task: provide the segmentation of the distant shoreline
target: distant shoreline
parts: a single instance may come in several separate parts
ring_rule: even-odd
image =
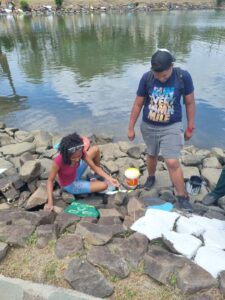
[[[201,0],[203,1],[195,0],[188,0],[186,1],[184,0],[168,2],[154,0],[152,1],[148,0],[143,2],[118,0],[113,1],[109,4],[108,2],[99,0],[79,0],[75,2],[70,0],[64,0],[63,3],[62,8],[57,10],[54,0],[28,0],[27,2],[31,10],[24,13],[27,14],[46,14],[53,13],[60,14],[69,13],[71,14],[81,12],[89,11],[93,12],[104,11],[117,11],[121,12],[132,11],[150,11],[183,10],[198,10],[221,9],[225,9],[225,3],[219,7],[216,5],[217,1],[213,0]],[[7,0],[3,0],[1,8],[1,14],[7,14],[12,13],[7,8]],[[15,10],[12,14],[18,14],[23,13],[20,7],[19,0],[15,1]]]

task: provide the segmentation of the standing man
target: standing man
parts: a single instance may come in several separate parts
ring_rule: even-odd
[[[174,185],[176,190],[177,200],[180,208],[192,211],[192,207],[189,201],[187,193],[185,189],[182,169],[179,162],[180,152],[183,146],[183,136],[187,141],[192,137],[194,128],[195,109],[194,90],[192,79],[189,72],[173,67],[173,63],[175,59],[171,53],[165,49],[160,49],[154,53],[151,59],[151,71],[144,74],[141,79],[139,85],[136,98],[133,105],[130,118],[128,130],[128,138],[132,141],[135,137],[135,132],[134,128],[143,106],[143,116],[141,126],[141,132],[147,148],[147,167],[149,175],[144,185],[144,189],[149,189],[155,184],[155,175],[159,151],[161,152],[167,166],[171,180]],[[182,123],[182,116],[181,99],[183,95],[186,108],[187,122],[187,127],[183,135]]]

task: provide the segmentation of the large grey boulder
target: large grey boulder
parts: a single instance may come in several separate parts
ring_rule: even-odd
[[[1,147],[0,150],[5,156],[7,155],[18,156],[24,153],[25,152],[31,152],[35,150],[35,144],[33,143],[23,142],[21,143],[13,144]]]
[[[55,248],[55,253],[58,258],[61,259],[69,255],[73,255],[77,253],[77,252],[81,252],[83,249],[83,245],[82,238],[78,235],[74,234],[71,234],[63,236],[61,238],[57,240]]]
[[[191,263],[189,264],[184,266],[183,270],[178,271],[177,281],[177,285],[179,289],[181,289],[182,293],[185,294],[192,294],[198,292],[202,290],[209,289],[213,287],[217,287],[219,285],[218,284],[217,280],[213,278],[211,274],[210,274],[199,266],[195,264]]]
[[[7,251],[9,247],[7,243],[4,243],[0,242],[0,261],[5,258],[5,257],[7,253]]]
[[[107,227],[96,224],[91,223],[87,222],[77,223],[76,233],[83,237],[87,242],[93,245],[103,245],[110,241],[113,235],[113,233],[109,231]]]
[[[41,172],[41,164],[38,162],[34,160],[30,160],[28,161],[27,161],[21,166],[20,171],[20,175],[23,181],[27,182],[31,182],[32,181],[38,177],[40,176]]]
[[[108,270],[110,275],[119,277],[120,278],[126,278],[129,274],[129,270],[128,265],[124,259],[110,251],[108,247],[104,246],[96,246],[91,248],[87,255],[87,260],[91,263],[96,266],[99,266],[107,269]]]
[[[210,189],[213,190],[215,187],[217,183],[221,173],[221,169],[209,168],[203,168],[201,172],[204,179],[206,179],[206,180],[209,184]]]
[[[164,284],[168,284],[170,281],[172,274],[176,274],[178,270],[182,269],[183,268],[185,264],[189,264],[190,262],[191,261],[186,258],[182,257],[180,257],[165,250],[157,246],[151,246],[150,250],[145,254],[144,259],[144,271],[147,275]]]
[[[27,201],[24,205],[25,209],[30,209],[39,205],[45,204],[47,201],[48,197],[47,193],[47,189],[46,184],[42,183],[34,193],[29,197]]]
[[[99,272],[89,263],[78,258],[71,261],[69,265],[64,274],[66,280],[72,287],[74,289],[78,291],[83,292],[90,295],[103,298],[110,296],[113,292],[113,286],[107,281],[103,275]]]
[[[29,238],[34,231],[35,229],[35,227],[31,225],[5,225],[7,226],[0,227],[0,241],[10,244],[14,245],[15,246],[19,246],[24,247],[28,238]]]
[[[220,285],[220,289],[222,293],[224,296],[225,298],[225,271],[221,272],[220,275],[219,279]]]
[[[133,233],[129,238],[125,239],[115,239],[109,246],[110,248],[121,256],[125,258],[133,268],[137,268],[139,264],[142,260],[144,256],[148,249],[148,239],[144,235],[137,233]]]
[[[80,220],[80,217],[79,217],[75,215],[69,214],[63,212],[57,215],[59,216],[56,217],[55,224],[57,224],[58,225],[60,234],[62,234],[66,229],[67,228],[72,225],[76,225]]]

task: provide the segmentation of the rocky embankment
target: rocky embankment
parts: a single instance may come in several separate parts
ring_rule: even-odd
[[[141,267],[143,273],[163,284],[177,286],[187,299],[215,299],[210,293],[210,289],[216,289],[222,300],[225,293],[225,238],[224,234],[225,226],[225,198],[221,198],[215,206],[204,206],[200,201],[208,191],[214,188],[225,162],[225,151],[217,147],[210,150],[198,149],[193,146],[187,146],[182,150],[181,161],[186,181],[193,175],[201,176],[205,182],[197,196],[190,196],[194,209],[193,215],[178,210],[173,188],[163,159],[159,159],[156,176],[156,185],[149,191],[139,188],[130,192],[119,192],[108,197],[108,203],[104,203],[103,195],[93,195],[89,197],[84,197],[80,202],[95,205],[100,213],[100,218],[80,217],[65,213],[64,209],[73,196],[61,191],[57,186],[54,191],[55,203],[55,211],[50,213],[42,209],[47,200],[46,182],[53,158],[57,152],[52,146],[59,142],[62,136],[38,130],[29,132],[13,128],[6,128],[4,124],[0,124],[0,259],[2,264],[12,248],[21,247],[26,247],[27,241],[32,237],[36,239],[36,247],[42,249],[52,240],[55,244],[55,259],[60,261],[73,255],[63,275],[65,280],[74,289],[98,297],[104,298],[113,294],[115,284],[119,281],[130,276],[131,271]],[[91,140],[99,145],[102,153],[102,163],[110,173],[124,184],[124,170],[129,167],[136,167],[141,171],[140,186],[144,183],[147,176],[146,164],[144,159],[145,148],[143,144],[136,145],[123,141],[115,143],[108,137],[92,135]],[[157,245],[155,240],[131,229],[132,224],[146,214],[146,208],[152,205],[167,203],[173,204],[173,212],[167,213],[175,216],[170,224],[173,235],[184,233],[187,241],[186,249],[182,249],[168,233],[157,237]],[[217,260],[213,267],[205,265],[203,254],[210,250],[210,261]],[[198,217],[198,224],[191,226],[187,225],[193,216]],[[207,221],[213,222],[213,233]],[[118,280],[111,282],[106,274]],[[214,239],[221,232],[222,239]],[[152,218],[153,229],[156,221]],[[192,243],[189,239],[196,239]]]
[[[56,15],[69,14],[83,13],[92,12],[120,12],[118,13],[127,12],[131,12],[144,11],[148,12],[162,10],[195,10],[218,9],[223,9],[225,5],[221,4],[219,7],[215,1],[186,1],[172,2],[174,1],[167,2],[161,1],[127,2],[123,3],[123,1],[116,3],[110,2],[112,3],[97,1],[95,1],[92,3],[88,1],[79,1],[75,3],[70,3],[64,2],[61,8],[55,6],[55,3],[51,1],[42,1],[44,5],[40,5],[40,2],[33,1],[30,6],[23,8],[19,8],[19,4],[15,7],[14,11],[12,11],[3,5],[0,9],[0,14],[5,14],[12,13],[16,15],[21,13],[29,15],[41,15],[58,14]]]

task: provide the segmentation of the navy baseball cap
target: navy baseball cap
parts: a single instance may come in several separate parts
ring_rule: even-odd
[[[152,55],[151,62],[151,66],[152,71],[158,72],[162,72],[168,70],[173,62],[176,60],[174,56],[166,49],[159,49]]]

